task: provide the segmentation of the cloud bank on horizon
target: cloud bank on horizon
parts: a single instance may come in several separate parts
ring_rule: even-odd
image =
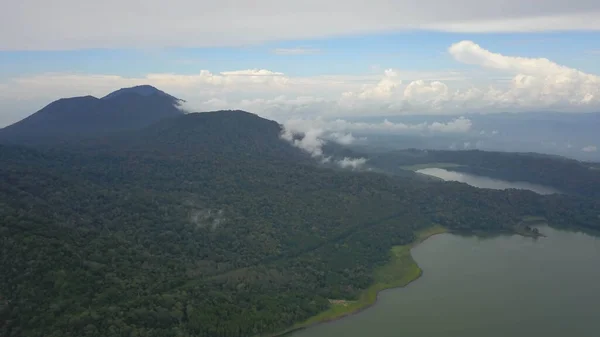
[[[456,71],[435,74],[429,79],[404,80],[401,69],[386,69],[378,78],[372,75],[290,76],[274,70],[260,69],[235,70],[216,73],[204,70],[194,75],[159,73],[138,77],[95,74],[43,74],[10,78],[0,82],[0,102],[50,101],[61,97],[92,94],[100,97],[117,88],[143,84],[150,84],[190,102],[186,108],[195,111],[226,109],[243,109],[281,121],[297,118],[335,118],[365,115],[446,114],[464,115],[473,112],[523,111],[557,111],[580,112],[600,110],[600,76],[563,66],[544,58],[529,58],[504,55],[487,50],[472,41],[465,40],[453,44],[447,48],[448,54],[457,62],[506,80],[482,82]]]

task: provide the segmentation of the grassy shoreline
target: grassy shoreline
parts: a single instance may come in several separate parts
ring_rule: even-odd
[[[375,283],[361,293],[358,299],[353,301],[333,300],[329,309],[318,314],[281,332],[270,335],[270,337],[278,337],[286,335],[298,330],[304,329],[322,323],[334,321],[357,313],[368,308],[376,303],[379,292],[387,289],[403,287],[418,279],[422,274],[422,270],[413,259],[410,250],[428,238],[435,235],[448,232],[444,227],[437,225],[415,233],[416,238],[412,243],[400,246],[394,246],[391,250],[392,258],[388,263],[376,269],[374,273]]]

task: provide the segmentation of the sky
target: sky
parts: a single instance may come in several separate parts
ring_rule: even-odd
[[[277,0],[224,0],[220,1],[188,0],[107,0],[101,1],[71,0],[22,0],[7,2],[0,13],[0,127],[16,122],[58,98],[88,95],[99,97],[120,88],[147,83],[187,101],[185,108],[194,111],[225,109],[242,109],[281,121],[317,121],[369,116],[438,115],[456,115],[458,127],[465,127],[465,116],[471,113],[558,111],[573,113],[600,111],[600,2],[596,0],[507,0],[495,2],[476,0],[396,0],[317,0],[289,1]],[[434,124],[420,126],[428,130]]]

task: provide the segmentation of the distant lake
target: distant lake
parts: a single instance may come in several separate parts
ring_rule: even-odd
[[[415,171],[416,172],[440,178],[446,181],[456,181],[465,183],[475,187],[493,189],[511,189],[509,188],[530,190],[539,194],[549,194],[558,193],[558,190],[546,186],[524,182],[513,182],[481,176],[465,173],[457,172],[439,168],[426,168]]]
[[[553,337],[587,337],[600,335],[600,239],[580,233],[560,231],[541,226],[541,231],[549,237],[536,239],[517,236],[503,236],[488,238],[466,237],[448,234],[434,236],[412,250],[413,257],[423,270],[423,276],[404,288],[391,289],[380,293],[379,300],[374,306],[359,313],[334,322],[322,324],[291,334],[294,337],[438,337],[532,337],[536,336]]]

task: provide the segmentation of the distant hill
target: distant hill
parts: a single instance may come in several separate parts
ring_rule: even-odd
[[[60,99],[51,103],[39,111],[24,119],[0,130],[0,142],[8,143],[37,144],[55,143],[67,140],[89,137],[105,133],[144,127],[154,123],[164,118],[178,116],[184,113],[177,107],[183,101],[167,94],[151,86],[145,85],[129,88],[124,88],[116,91],[100,99],[92,96],[77,97]]]
[[[87,142],[86,146],[95,150],[102,148],[110,152],[121,151],[150,154],[161,157],[209,160],[222,159],[246,159],[263,160],[270,159],[290,161],[307,160],[310,156],[280,138],[281,130],[281,125],[274,121],[265,119],[251,113],[239,110],[217,111],[185,114],[172,118],[164,119],[143,128],[124,133],[110,135]]]
[[[600,177],[593,163],[582,162],[555,155],[534,153],[516,152],[495,152],[476,150],[470,150],[456,151],[407,149],[380,153],[370,153],[369,158],[369,165],[388,173],[405,173],[403,167],[418,165],[425,167],[430,164],[433,168],[440,164],[456,164],[450,170],[510,181],[524,181],[553,187],[564,193],[596,198],[600,198]]]

